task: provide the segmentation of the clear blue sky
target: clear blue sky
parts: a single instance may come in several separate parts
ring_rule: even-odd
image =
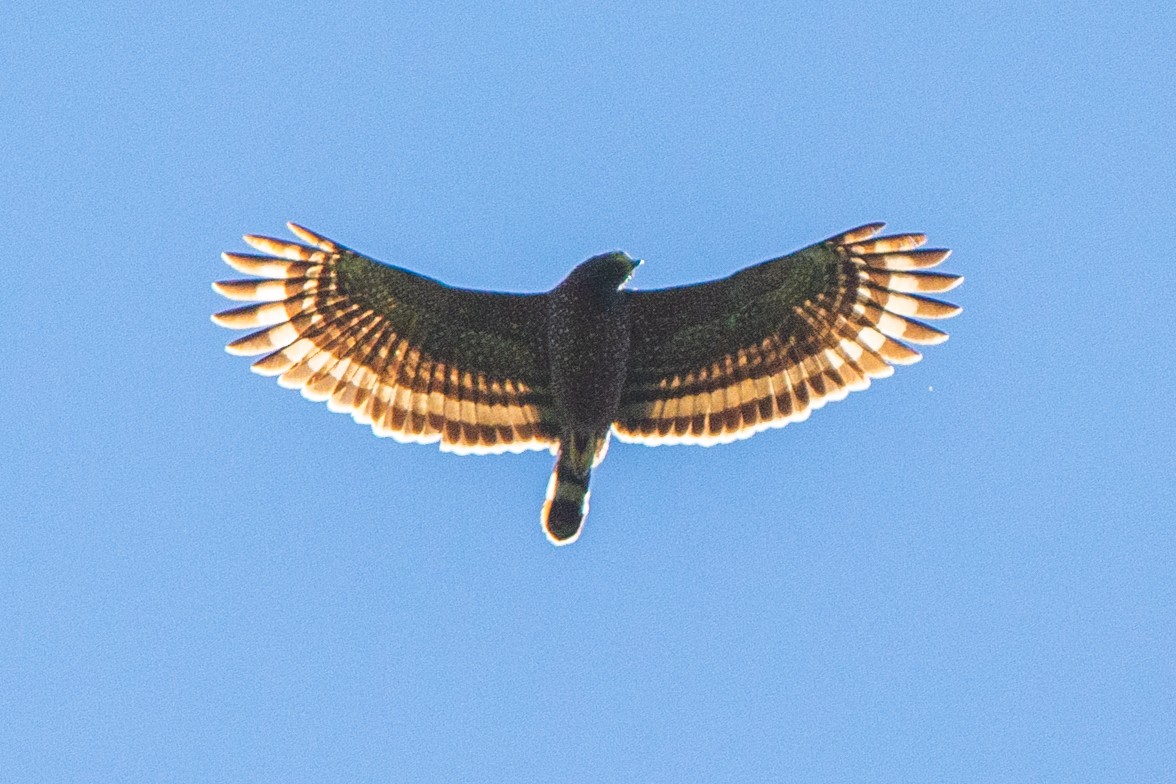
[[[1176,11],[1167,3],[1083,4],[708,4],[671,12],[661,4],[384,4],[47,4],[8,0],[0,12],[0,229],[4,252],[0,434],[0,764],[5,781],[787,781],[984,782],[1163,781],[1176,769],[1176,552],[1173,443]],[[293,219],[370,254],[463,286],[544,291],[587,255],[618,247],[644,259],[635,288],[711,279],[871,220],[956,250],[945,270],[966,274],[950,341],[913,366],[799,424],[716,449],[616,445],[595,477],[592,512],[579,544],[556,550],[542,537],[537,516],[552,461],[547,453],[464,458],[386,440],[249,372],[207,316],[224,305],[208,283],[233,275],[217,258],[246,232],[279,233]]]

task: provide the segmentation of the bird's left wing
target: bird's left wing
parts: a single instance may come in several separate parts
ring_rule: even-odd
[[[812,409],[869,385],[871,379],[890,375],[895,364],[911,364],[922,357],[905,343],[939,344],[948,335],[919,321],[954,316],[959,307],[920,295],[946,291],[963,282],[960,276],[920,271],[940,263],[949,253],[939,249],[916,250],[926,239],[920,234],[876,236],[884,224],[870,224],[843,233],[789,255],[746,268],[723,280],[662,290],[632,292],[630,367],[615,431],[620,439],[651,444],[676,443],[714,444],[744,438],[760,430],[807,418]]]
[[[227,328],[263,328],[228,344],[225,350],[238,355],[265,355],[251,366],[256,373],[277,376],[279,385],[300,389],[305,397],[326,402],[333,411],[349,412],[358,423],[370,424],[376,434],[414,442],[440,442],[443,449],[461,452],[496,452],[551,448],[558,443],[558,428],[552,417],[546,337],[546,301],[543,295],[506,294],[454,288],[415,273],[375,261],[294,224],[288,226],[306,245],[251,235],[244,240],[265,255],[224,253],[225,262],[256,279],[215,282],[214,289],[229,299],[257,302],[215,314],[212,321]]]

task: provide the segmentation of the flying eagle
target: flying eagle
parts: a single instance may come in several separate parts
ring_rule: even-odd
[[[224,262],[255,279],[215,282],[214,289],[229,299],[256,303],[216,313],[212,321],[227,328],[257,330],[226,345],[229,354],[262,356],[251,369],[372,427],[375,434],[410,442],[440,442],[440,449],[475,454],[547,448],[557,455],[541,518],[548,539],[559,546],[577,540],[587,511],[590,471],[603,459],[610,436],[643,444],[718,444],[807,418],[811,411],[921,358],[908,344],[940,344],[948,335],[918,320],[954,317],[961,308],[923,295],[948,291],[963,281],[960,276],[924,271],[948,257],[945,249],[918,249],[927,239],[921,234],[878,235],[885,224],[871,223],[715,281],[657,290],[624,289],[639,262],[619,251],[586,259],[549,293],[517,294],[462,289],[371,259],[293,223],[287,226],[305,245],[251,234],[243,239],[262,254],[223,253]]]

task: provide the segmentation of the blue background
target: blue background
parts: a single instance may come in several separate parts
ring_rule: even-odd
[[[1176,769],[1176,500],[1173,495],[1174,79],[1172,4],[704,4],[672,10],[659,4],[375,3],[43,4],[9,0],[0,11],[0,236],[4,249],[0,438],[0,766],[7,781],[1163,781]],[[235,275],[216,258],[247,232],[278,234],[293,219],[355,248],[462,286],[544,291],[587,255],[618,247],[644,259],[635,288],[706,280],[874,219],[956,250],[944,270],[967,275],[950,341],[916,364],[799,424],[721,449],[616,445],[595,476],[592,512],[580,543],[557,551],[542,536],[537,518],[552,459],[547,453],[468,459],[386,440],[249,372],[207,316],[225,305],[208,283]]]

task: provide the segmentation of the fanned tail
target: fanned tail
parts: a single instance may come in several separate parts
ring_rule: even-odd
[[[588,510],[590,471],[599,461],[607,444],[607,433],[603,436],[591,434],[565,433],[562,437],[554,469],[550,480],[542,513],[542,522],[548,540],[558,546],[572,543],[578,538]]]

